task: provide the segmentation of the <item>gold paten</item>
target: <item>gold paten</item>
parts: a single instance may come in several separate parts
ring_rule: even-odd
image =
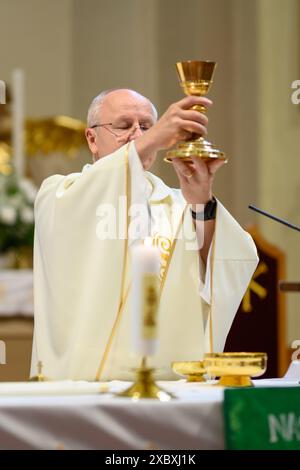
[[[213,76],[216,66],[216,62],[206,61],[186,61],[176,63],[177,70],[181,87],[186,95],[202,96],[206,96],[213,82]],[[184,161],[191,161],[191,156],[201,158],[205,161],[210,161],[213,159],[221,159],[227,161],[227,159],[224,153],[202,137],[197,137],[195,133],[190,140],[179,142],[175,149],[168,151],[164,160],[168,162],[171,162],[173,158],[180,158]],[[206,107],[197,105],[191,108],[203,113],[206,113]]]
[[[217,385],[232,387],[238,387],[253,386],[251,379],[251,377],[257,377],[261,375],[266,371],[267,363],[267,354],[265,353],[237,352],[239,353],[230,352],[226,353],[207,353],[204,357],[204,366],[208,375],[216,377],[221,377]]]
[[[175,397],[174,395],[161,389],[155,382],[153,376],[153,368],[147,367],[146,362],[146,358],[143,358],[141,365],[136,371],[136,380],[134,384],[124,391],[116,394],[117,396],[130,398],[134,401],[141,399],[154,399],[159,400],[163,402],[168,401]]]
[[[177,374],[181,376],[186,377],[187,382],[205,382],[204,375],[206,371],[204,367],[203,361],[177,361],[172,363],[172,370]]]

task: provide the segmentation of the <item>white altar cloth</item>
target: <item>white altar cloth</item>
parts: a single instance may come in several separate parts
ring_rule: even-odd
[[[116,381],[106,384],[68,381],[64,382],[24,383],[0,383],[0,449],[165,449],[224,449],[224,437],[222,408],[224,388],[212,386],[214,382],[204,384],[179,382],[161,382],[160,385],[176,394],[177,398],[168,402],[161,402],[153,400],[141,400],[135,403],[129,399],[114,396],[111,392],[121,391],[127,387],[128,383]],[[255,381],[255,386],[299,386],[299,382],[274,379]]]

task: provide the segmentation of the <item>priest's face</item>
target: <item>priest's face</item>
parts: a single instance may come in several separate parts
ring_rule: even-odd
[[[114,152],[125,144],[137,138],[153,126],[156,121],[153,107],[148,99],[132,90],[122,89],[118,89],[110,92],[104,97],[95,114],[95,123],[92,123],[90,128],[87,129],[86,134],[87,140],[95,161]],[[150,168],[155,160],[157,154],[150,155],[143,164],[146,170]]]

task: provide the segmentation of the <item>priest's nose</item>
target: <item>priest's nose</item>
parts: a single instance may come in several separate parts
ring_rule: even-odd
[[[139,125],[138,124],[135,128],[134,127],[130,133],[129,140],[130,141],[131,141],[142,135],[143,135],[143,131],[141,129]]]

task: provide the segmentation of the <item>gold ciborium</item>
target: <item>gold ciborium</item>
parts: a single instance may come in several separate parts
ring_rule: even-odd
[[[177,361],[172,363],[172,370],[177,374],[183,377],[186,377],[187,382],[205,382],[204,375],[206,371],[204,367],[203,361]]]
[[[207,353],[204,357],[204,366],[208,375],[216,377],[220,377],[220,381],[216,384],[229,387],[240,387],[253,386],[251,379],[251,377],[257,377],[261,375],[266,371],[267,363],[267,353],[240,352],[236,353],[232,352],[226,353]]]
[[[177,70],[181,87],[186,95],[206,96],[213,82],[213,76],[216,66],[216,62],[206,61],[185,61],[176,63]],[[227,159],[224,153],[202,137],[197,136],[195,133],[190,140],[179,142],[175,148],[167,152],[164,161],[171,162],[173,158],[180,158],[184,161],[191,161],[191,156],[202,158],[207,161],[211,161],[213,159],[221,159],[227,161]],[[200,105],[196,105],[191,108],[202,113],[206,113],[206,108]]]

